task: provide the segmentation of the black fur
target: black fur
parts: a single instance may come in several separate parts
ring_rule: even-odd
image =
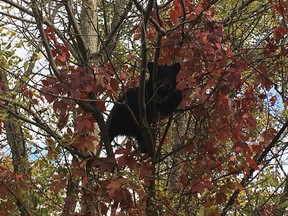
[[[149,78],[145,85],[145,94],[146,110],[147,120],[149,124],[154,123],[157,118],[156,116],[168,116],[172,114],[176,109],[180,103],[182,99],[181,92],[176,89],[176,77],[180,70],[180,64],[176,63],[170,66],[163,65],[157,67],[156,92],[153,92],[153,83],[152,79],[153,75],[153,63],[149,61],[148,66]],[[109,133],[110,141],[112,141],[116,136],[121,135],[130,136],[136,138],[141,152],[144,153],[149,153],[148,149],[145,145],[144,138],[138,124],[139,120],[139,108],[138,101],[139,87],[135,87],[137,88],[132,88],[127,91],[120,100],[119,103],[115,104],[110,113],[109,119]],[[152,109],[152,100],[157,104],[154,115]]]

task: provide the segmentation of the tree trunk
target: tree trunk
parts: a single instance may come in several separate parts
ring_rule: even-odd
[[[29,172],[30,172],[27,153],[25,140],[22,129],[16,118],[8,114],[7,118],[3,120],[3,122],[6,134],[7,141],[9,146],[11,150],[13,167],[13,171],[16,176],[22,174],[24,179],[26,176],[30,176]],[[30,207],[28,206],[33,203],[31,197],[25,197],[25,200],[20,200],[17,194],[15,192],[16,204],[22,215],[29,215],[29,211]],[[7,74],[0,70],[0,79],[3,84],[2,88],[4,95],[8,95],[9,92]],[[17,114],[17,110],[15,110],[11,107],[6,109],[11,111]],[[6,106],[10,106],[7,103]]]
[[[85,0],[82,7],[81,14],[80,24],[82,36],[88,49],[87,52],[88,59],[92,60],[91,57],[92,53],[93,53],[97,52],[98,46],[97,25],[97,11],[98,1],[96,0]],[[97,123],[94,123],[94,132],[89,135],[91,135],[97,137],[99,137],[99,127]],[[97,147],[99,144],[99,139],[98,139],[92,143],[94,143],[94,150],[93,154],[97,156]]]

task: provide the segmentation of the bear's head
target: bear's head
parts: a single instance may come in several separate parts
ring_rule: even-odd
[[[162,65],[158,66],[156,70],[157,76],[155,84],[156,84],[156,91],[157,96],[163,99],[172,92],[176,90],[176,77],[180,70],[180,63],[176,63],[170,66],[164,65]],[[153,83],[153,69],[154,65],[153,61],[148,63],[149,81],[147,82]]]

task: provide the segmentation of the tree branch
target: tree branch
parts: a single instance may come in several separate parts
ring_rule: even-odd
[[[75,16],[73,12],[72,11],[71,4],[69,0],[64,0],[64,5],[68,15],[68,18],[73,27],[74,32],[75,30],[75,35],[77,42],[78,48],[81,54],[80,56],[82,57],[82,65],[84,65],[88,63],[88,49],[85,42],[84,37],[83,39],[82,34],[79,26],[75,18]]]
[[[47,53],[50,64],[55,75],[59,80],[60,78],[60,73],[55,63],[52,52],[49,45],[48,39],[42,25],[43,25],[43,20],[42,16],[38,7],[38,5],[35,0],[32,0],[32,9],[34,13],[34,18],[35,18],[37,23],[37,27],[40,33],[40,35],[42,39],[43,44],[45,48],[46,52]]]
[[[256,161],[259,166],[263,160],[268,154],[275,145],[287,128],[288,126],[288,121],[286,121],[282,127],[278,132],[271,142],[269,144],[264,150],[261,154]],[[240,192],[240,189],[236,189],[238,190],[235,190],[229,199],[227,203],[222,212],[222,215],[226,215],[226,214],[228,211],[230,206],[232,206],[237,198]],[[250,168],[249,173],[247,176],[243,177],[242,182],[241,180],[241,185],[244,186],[246,185],[249,179],[252,175],[256,169]]]

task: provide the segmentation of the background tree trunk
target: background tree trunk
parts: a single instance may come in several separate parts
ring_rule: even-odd
[[[31,176],[29,166],[25,140],[21,126],[17,123],[17,119],[10,113],[16,113],[17,115],[17,110],[12,108],[14,107],[11,104],[9,110],[10,112],[6,118],[3,122],[6,134],[7,143],[10,147],[12,156],[13,170],[15,176],[18,176],[24,180],[28,177]],[[29,209],[31,209],[30,205],[34,204],[33,203],[33,196],[25,197],[25,199],[20,199],[18,194],[14,194],[16,199],[16,204],[18,208],[22,215],[29,215]],[[4,71],[0,71],[0,78],[3,84],[2,90],[5,95],[8,95],[10,91],[8,84],[7,75]],[[7,103],[6,106],[10,106]],[[22,177],[19,176],[22,175]]]

